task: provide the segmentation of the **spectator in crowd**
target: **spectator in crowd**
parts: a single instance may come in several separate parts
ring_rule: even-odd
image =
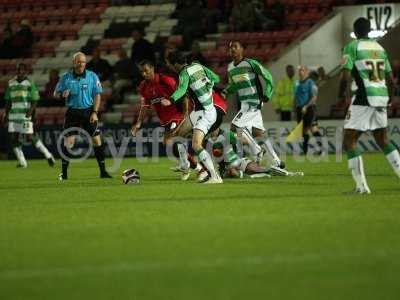
[[[95,49],[94,47],[92,54],[92,58],[87,64],[87,69],[96,73],[102,83],[106,81],[107,81],[111,80],[112,74],[113,71],[111,66],[107,60],[102,58],[101,57],[101,52],[100,48],[96,47]]]
[[[294,101],[296,81],[295,76],[295,69],[293,65],[286,65],[286,76],[278,82],[275,91],[272,101],[274,107],[276,112],[280,114],[281,121],[290,121],[292,113],[294,106]]]
[[[328,80],[330,77],[327,75],[325,70],[324,67],[320,66],[317,70],[316,72],[318,76],[316,80],[317,86],[320,87],[324,81]]]
[[[165,44],[164,47],[164,48],[161,52],[162,54],[157,64],[157,72],[160,73],[167,75],[176,79],[177,79],[177,74],[168,66],[167,62],[168,56],[171,52],[175,50],[175,48],[174,46],[169,44]]]
[[[21,21],[19,29],[13,37],[12,39],[13,57],[13,58],[17,58],[25,56],[32,46],[34,41],[34,36],[32,31],[28,20],[25,19]]]
[[[258,0],[254,5],[254,11],[256,20],[256,24],[255,29],[264,31],[269,30],[274,30],[277,26],[278,25],[276,20],[271,17],[271,14],[266,2],[267,1]]]
[[[99,78],[101,82],[103,90],[102,96],[104,104],[108,107],[113,103],[109,101],[112,95],[112,87],[111,83],[113,75],[113,70],[111,66],[107,60],[101,57],[101,51],[99,47],[94,47],[92,54],[92,59],[86,64],[86,69],[94,72]]]
[[[155,52],[152,43],[143,38],[143,31],[138,29],[134,29],[132,33],[132,37],[134,41],[131,51],[131,58],[133,62],[137,65],[142,61],[145,60],[149,60],[154,63],[155,63],[156,59],[155,58]]]
[[[56,69],[51,69],[49,72],[49,81],[46,83],[44,91],[42,93],[42,99],[40,104],[43,106],[63,106],[64,104],[63,102],[58,99],[54,97],[54,91],[59,80],[59,71]]]
[[[192,43],[194,39],[202,36],[203,29],[202,31],[204,17],[204,13],[200,1],[190,0],[186,0],[178,11],[178,23],[176,29],[176,33],[183,35],[184,50],[191,49]]]
[[[255,25],[255,12],[254,7],[251,1],[245,0],[234,0],[230,18],[229,22],[230,24],[231,30],[235,32],[239,32],[254,31]]]
[[[124,92],[128,89],[133,87],[137,85],[139,80],[138,76],[139,72],[138,68],[128,56],[126,50],[122,49],[118,52],[119,60],[115,63],[114,68],[113,94],[113,98],[115,103],[120,103]]]
[[[13,35],[12,28],[10,22],[7,22],[6,26],[4,27],[2,40],[0,44],[0,59],[7,59],[12,58],[13,54],[13,50],[12,45]]]

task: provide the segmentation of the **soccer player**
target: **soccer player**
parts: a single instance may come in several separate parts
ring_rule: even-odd
[[[231,131],[226,132],[219,128],[218,128],[211,132],[207,140],[208,143],[211,143],[212,152],[215,159],[218,160],[220,174],[223,178],[230,177],[237,177],[242,178],[244,174],[250,176],[251,178],[277,176],[302,176],[303,172],[289,172],[276,166],[272,166],[269,168],[262,167],[258,162],[245,158],[239,158],[236,151],[237,143],[237,136]],[[200,173],[200,178],[204,175]]]
[[[188,64],[184,55],[179,51],[172,51],[168,57],[168,62],[175,72],[179,73],[179,83],[175,92],[167,99],[162,99],[162,105],[168,106],[177,101],[188,92],[194,103],[194,109],[190,114],[189,118],[193,126],[192,147],[196,155],[209,172],[210,176],[204,183],[214,184],[223,182],[215,168],[211,156],[203,147],[204,138],[217,120],[217,112],[213,102],[213,85],[219,82],[219,77],[209,69],[199,63],[193,62]]]
[[[253,59],[245,58],[243,45],[238,41],[231,41],[229,44],[229,51],[230,55],[233,60],[228,67],[228,74],[229,84],[224,88],[223,94],[237,93],[241,106],[239,111],[232,121],[232,126],[231,130],[237,133],[240,140],[249,145],[252,155],[260,160],[263,154],[266,153],[268,158],[274,166],[284,166],[276,153],[269,139],[264,138],[265,129],[263,123],[261,110],[263,103],[269,101],[273,93],[273,83],[271,73],[257,61]],[[255,138],[263,140],[261,146],[256,142]]]
[[[319,131],[317,118],[316,113],[316,104],[318,93],[318,88],[315,81],[309,76],[309,69],[305,66],[299,66],[299,80],[296,86],[295,91],[295,98],[296,108],[297,122],[299,123],[303,120],[303,149],[305,156],[308,151],[308,145],[310,137],[309,132],[318,139],[317,142],[321,152],[322,150],[322,144],[320,140],[322,136]]]
[[[185,120],[189,110],[187,97],[183,96],[181,112],[176,104],[165,106],[161,105],[161,99],[170,97],[177,87],[177,83],[174,78],[160,73],[155,73],[154,66],[151,61],[145,60],[139,63],[140,71],[144,79],[139,86],[139,92],[144,100],[141,106],[138,119],[132,126],[131,132],[134,137],[140,128],[145,115],[146,110],[152,107],[154,108],[160,120],[160,125],[165,128],[164,141],[164,145],[171,145],[173,136],[184,136],[192,130],[191,123]],[[173,145],[174,154],[179,158],[179,169],[182,173],[181,180],[188,180],[190,173],[190,165],[196,169],[197,165],[189,155],[184,144],[178,142]]]
[[[369,194],[370,190],[365,177],[363,162],[360,151],[357,147],[357,142],[362,133],[368,131],[372,131],[376,142],[383,151],[388,161],[396,173],[400,178],[400,158],[399,153],[395,146],[389,142],[387,135],[387,108],[393,94],[393,76],[390,64],[385,50],[377,41],[367,38],[371,28],[369,20],[365,18],[358,18],[353,25],[355,35],[357,39],[349,43],[343,50],[342,67],[339,95],[340,98],[344,99],[352,76],[357,84],[357,89],[354,94],[344,122],[344,147],[347,153],[348,161],[348,166],[356,183],[355,193],[365,194]]]
[[[75,127],[81,128],[87,132],[92,138],[95,156],[97,160],[100,172],[100,178],[111,178],[105,167],[105,161],[104,146],[101,139],[100,132],[98,128],[98,113],[101,101],[102,86],[98,77],[94,72],[86,69],[86,58],[85,53],[78,52],[73,55],[73,69],[62,76],[55,89],[54,96],[59,99],[64,97],[68,108],[65,115],[64,125],[64,129]],[[75,143],[75,136],[71,134],[67,134],[64,138],[63,153],[66,157],[62,157],[62,172],[59,176],[60,181],[68,179],[68,170],[69,162],[71,158],[70,151],[73,147]]]
[[[20,135],[25,135],[28,141],[31,141],[36,148],[45,156],[50,166],[54,166],[55,162],[53,155],[47,149],[39,138],[34,133],[33,117],[37,103],[40,98],[38,90],[34,82],[27,77],[28,71],[28,66],[22,62],[17,65],[17,76],[10,80],[4,96],[5,101],[7,102],[4,122],[8,124],[8,130],[13,149],[18,161],[17,167],[27,168],[27,162],[22,150],[22,146],[19,140]]]

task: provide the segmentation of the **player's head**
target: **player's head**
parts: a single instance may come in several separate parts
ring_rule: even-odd
[[[311,71],[309,74],[309,78],[310,78],[316,82],[318,81],[319,77],[319,75],[317,71]]]
[[[78,52],[73,55],[73,66],[75,73],[80,74],[81,74],[85,71],[86,63],[86,55],[82,52]]]
[[[154,72],[154,65],[151,61],[147,60],[144,60],[139,63],[139,68],[142,75],[145,80],[154,80],[155,73]]]
[[[307,67],[303,65],[300,65],[298,70],[299,74],[299,78],[300,80],[304,80],[308,77],[309,71]]]
[[[18,80],[22,80],[23,79],[27,76],[28,72],[28,68],[27,64],[23,63],[18,63],[17,66],[17,76]]]
[[[357,38],[363,38],[368,37],[368,34],[371,30],[371,25],[369,20],[363,17],[359,17],[353,24],[353,29],[355,34]]]
[[[166,61],[168,66],[175,71],[178,72],[187,64],[187,58],[181,51],[175,50],[169,53],[167,58]]]
[[[132,33],[132,37],[134,40],[135,41],[136,41],[142,38],[143,36],[143,31],[141,29],[137,28],[133,30]]]
[[[295,74],[295,69],[293,65],[287,65],[286,68],[286,73],[289,78],[293,78]]]
[[[240,41],[234,40],[233,40],[229,42],[229,54],[234,61],[240,61],[243,57],[244,48]]]

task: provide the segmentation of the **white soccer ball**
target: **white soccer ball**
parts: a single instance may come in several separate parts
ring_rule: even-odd
[[[124,171],[123,172],[122,177],[123,183],[128,184],[138,184],[140,181],[140,175],[138,171],[134,169],[128,169]]]

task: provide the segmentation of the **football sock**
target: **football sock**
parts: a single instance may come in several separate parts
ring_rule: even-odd
[[[308,134],[303,134],[303,150],[304,154],[307,154],[308,150],[308,144],[310,137]]]
[[[211,157],[207,151],[203,149],[199,152],[198,156],[200,160],[209,172],[210,172],[211,176],[211,177],[215,178],[219,176],[218,175],[216,171]]]
[[[272,162],[273,165],[278,166],[281,164],[281,161],[274,149],[272,144],[270,140],[268,139],[266,139],[263,143],[263,148],[265,149],[265,153],[269,161]]]
[[[26,167],[27,166],[27,162],[26,160],[21,146],[17,146],[19,147],[14,147],[13,150],[19,163],[22,167]]]
[[[347,151],[348,163],[348,167],[351,171],[353,178],[356,183],[356,185],[357,189],[370,191],[365,177],[364,170],[363,162],[360,151],[358,149],[354,149],[352,150]]]
[[[69,159],[71,158],[71,154],[69,149],[64,145],[62,145],[62,154],[64,154],[65,155],[61,155],[62,167],[62,171],[63,177],[67,178],[67,175],[69,163]]]
[[[313,135],[316,139],[317,140],[317,144],[321,151],[322,151],[322,140],[321,142],[322,137],[321,133],[318,131],[317,131],[313,133]]]
[[[46,159],[48,159],[52,157],[52,155],[44,145],[41,140],[36,138],[33,141],[34,146],[44,155]]]
[[[190,164],[188,160],[188,154],[185,145],[181,143],[178,143],[177,146],[178,151],[179,155],[180,167],[184,169],[188,169],[190,166]]]
[[[385,145],[383,150],[386,157],[388,161],[392,167],[397,176],[400,177],[400,156],[398,151],[395,146],[391,143]]]
[[[105,164],[105,157],[104,150],[104,146],[103,144],[99,146],[95,146],[94,149],[95,156],[97,160],[98,165],[101,173],[106,173]]]
[[[262,149],[260,146],[251,134],[246,128],[238,128],[238,135],[242,137],[241,141],[243,142],[244,139],[245,143],[246,144],[249,146],[252,156],[256,157],[262,150]]]

